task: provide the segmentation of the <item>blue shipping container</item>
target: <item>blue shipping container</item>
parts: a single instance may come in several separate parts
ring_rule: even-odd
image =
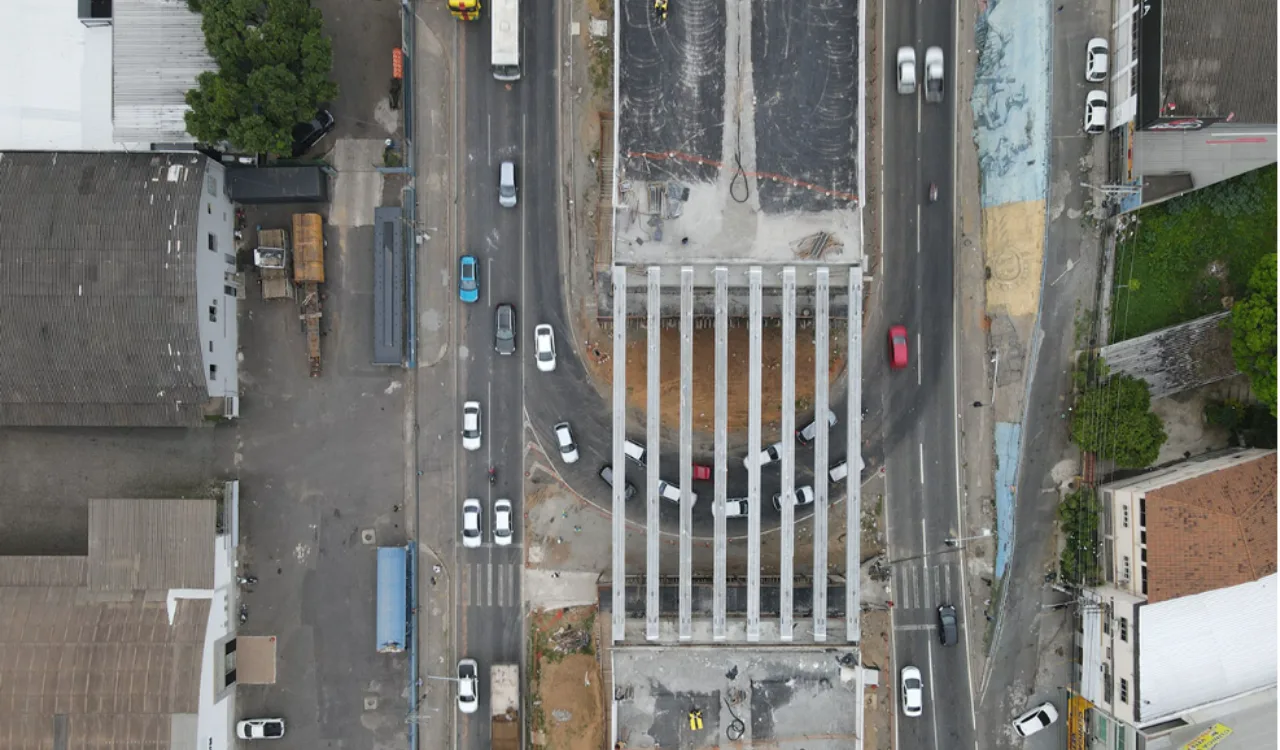
[[[407,553],[404,547],[379,547],[377,561],[377,580],[376,623],[377,651],[381,653],[396,653],[406,649],[407,598]]]

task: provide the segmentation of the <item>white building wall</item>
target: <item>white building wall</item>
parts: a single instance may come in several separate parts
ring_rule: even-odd
[[[198,321],[206,381],[210,397],[238,396],[238,342],[236,289],[233,284],[236,267],[234,227],[235,209],[228,196],[226,170],[220,163],[206,158],[204,162],[204,183],[197,227],[196,272],[198,306]]]

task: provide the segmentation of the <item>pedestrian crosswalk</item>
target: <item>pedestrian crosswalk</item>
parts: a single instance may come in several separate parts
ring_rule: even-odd
[[[934,563],[923,561],[908,561],[893,565],[893,581],[890,597],[896,610],[934,609],[943,604],[955,604],[962,595],[959,564],[954,562]]]
[[[461,593],[460,598],[465,605],[476,607],[512,607],[518,605],[518,579],[519,571],[516,563],[480,563],[466,563],[462,567]]]

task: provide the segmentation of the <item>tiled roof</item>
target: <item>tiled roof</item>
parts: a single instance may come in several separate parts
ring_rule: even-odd
[[[1234,114],[1233,121],[1252,124],[1275,124],[1277,108],[1277,0],[1216,0],[1208,4],[1200,0],[1165,0],[1161,4],[1162,21],[1160,106],[1172,103],[1177,107],[1167,115],[1181,117],[1225,117]]]
[[[0,361],[0,424],[34,426],[174,426],[199,424],[208,395],[198,332],[195,268],[197,247],[197,219],[207,157],[195,154],[159,154],[0,152]]]
[[[1273,452],[1251,461],[1147,492],[1145,501],[1147,543],[1148,601],[1154,603],[1253,581],[1277,572],[1277,457]]]

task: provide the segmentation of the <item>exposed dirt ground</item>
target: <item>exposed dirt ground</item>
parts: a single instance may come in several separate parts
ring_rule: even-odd
[[[865,702],[863,747],[869,750],[888,750],[892,745],[892,723],[894,716],[894,671],[890,659],[890,620],[888,611],[870,611],[862,613],[861,622],[863,637],[861,644],[861,660],[865,667],[880,670],[879,686],[873,689],[869,685],[865,694]]]
[[[714,422],[715,362],[714,357],[715,329],[695,329],[693,336],[693,431],[708,435],[713,434]],[[749,329],[731,327],[728,338],[728,431],[732,434],[747,430],[749,413],[747,394],[749,385]],[[763,369],[762,412],[765,433],[779,428],[781,421],[781,384],[782,336],[779,328],[765,328],[762,337],[762,365]],[[660,409],[662,424],[679,425],[680,331],[674,328],[661,331],[661,355]],[[629,407],[643,415],[647,408],[647,332],[639,331],[627,335],[627,392]],[[812,330],[798,330],[796,340],[795,379],[796,411],[801,414],[812,409],[815,378],[813,336]],[[603,333],[593,323],[590,327],[595,338],[583,349],[588,367],[602,393],[608,396],[612,377],[612,337]],[[844,367],[844,348],[832,345],[829,358],[829,383],[837,378]],[[843,341],[844,334],[832,331],[830,342]]]
[[[603,682],[597,660],[594,622],[598,608],[591,606],[533,612],[530,618],[530,657],[532,665],[530,679],[532,744],[554,750],[598,750],[606,744],[602,691]],[[589,639],[585,647],[571,653],[564,653],[556,647],[557,635],[566,627],[583,633]]]

